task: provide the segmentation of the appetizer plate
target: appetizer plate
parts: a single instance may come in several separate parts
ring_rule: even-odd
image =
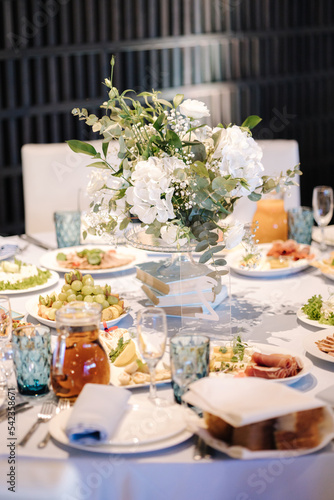
[[[299,308],[297,312],[297,318],[302,322],[309,325],[322,329],[333,328],[333,325],[328,325],[319,323],[319,321],[310,319],[308,317],[302,310],[302,308]]]
[[[265,255],[272,246],[272,242],[267,244],[258,245],[261,253],[258,266],[252,269],[248,269],[240,266],[241,260],[245,253],[245,251],[237,250],[233,256],[232,252],[230,257],[227,257],[230,268],[237,273],[248,277],[265,278],[273,278],[287,276],[303,271],[311,265],[307,259],[301,259],[297,261],[289,261],[289,267],[287,267],[276,269],[270,269]],[[312,249],[312,253],[316,254],[316,250]],[[301,246],[307,246],[306,244]]]
[[[325,339],[328,335],[334,334],[334,328],[332,325],[332,330],[328,331],[321,331],[313,333],[308,334],[303,340],[304,347],[307,352],[313,356],[319,359],[334,363],[334,357],[329,355],[326,353],[321,351],[317,346],[315,342]]]
[[[153,451],[160,450],[174,446],[190,438],[194,433],[187,431],[185,416],[184,417],[185,410],[180,405],[174,404],[170,406],[162,408],[153,408],[147,397],[143,398],[131,398],[128,410],[125,414],[121,423],[112,439],[108,443],[92,445],[85,445],[70,442],[65,431],[66,426],[71,410],[62,411],[50,421],[49,428],[51,436],[59,442],[70,447],[82,450],[98,453],[108,453],[129,454],[149,452]]]
[[[56,322],[54,321],[43,318],[38,315],[38,298],[33,297],[27,301],[26,305],[26,309],[29,315],[30,315],[41,323],[52,328],[56,328]],[[118,318],[106,322],[108,328],[118,323],[129,314],[128,308],[125,313]],[[100,327],[103,331],[104,326],[103,323],[100,323]]]
[[[141,383],[137,384],[133,382],[130,384],[121,384],[119,380],[119,376],[125,373],[125,369],[128,365],[122,367],[118,367],[111,363],[110,364],[110,382],[112,385],[128,389],[144,387],[150,387],[150,382]],[[158,363],[156,369],[159,374],[159,370],[166,369],[170,369],[169,353],[165,352],[162,358]],[[138,359],[143,360],[139,352],[138,347],[137,339],[128,334],[124,334],[124,340],[131,338],[134,343],[136,347],[136,354]],[[155,385],[160,385],[172,382],[171,381],[171,377],[163,380],[157,380]],[[104,343],[105,349],[106,347]]]
[[[65,253],[65,254],[86,249],[98,248],[105,251],[113,249],[113,247],[106,245],[83,245],[80,246],[61,248],[47,252],[41,257],[40,264],[45,267],[52,270],[64,273],[70,272],[73,269],[61,267],[56,258],[59,253]],[[116,250],[116,256],[129,255],[136,257],[132,262],[126,265],[114,268],[98,269],[81,269],[80,271],[84,274],[89,274],[93,275],[102,274],[113,273],[134,268],[138,264],[146,260],[146,252],[137,249],[122,247],[120,250],[119,246]]]
[[[325,232],[325,244],[332,246],[334,246],[334,225],[330,225],[330,226],[325,227],[324,234]],[[317,226],[313,228],[312,234],[312,238],[315,242],[320,243],[321,243],[321,231],[320,227],[317,227]]]
[[[10,258],[14,256],[15,256],[19,249],[20,248],[16,245],[10,244],[0,245],[0,261],[3,260]]]
[[[37,292],[44,289],[48,288],[57,284],[59,280],[59,274],[53,271],[50,271],[51,275],[47,282],[43,284],[24,289],[20,290],[6,290],[0,291],[0,294],[3,293],[6,295],[14,295],[27,293],[32,292]]]
[[[291,377],[278,379],[267,379],[271,382],[280,383],[284,383],[289,385],[294,383],[303,377],[310,373],[313,368],[313,363],[308,358],[304,356],[281,347],[268,344],[256,343],[249,342],[249,347],[253,348],[254,350],[263,354],[286,354],[291,355],[298,358],[302,363],[303,367],[301,371],[296,375]],[[233,374],[227,374],[216,372],[211,372],[210,375],[211,377],[220,376],[226,376],[233,377]]]

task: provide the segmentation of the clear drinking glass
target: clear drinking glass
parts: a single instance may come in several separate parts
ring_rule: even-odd
[[[0,295],[0,345],[7,343],[11,340],[12,330],[12,322],[11,309],[10,302],[8,297],[4,295]]]
[[[139,311],[137,318],[137,328],[138,344],[141,355],[144,361],[147,363],[150,374],[150,387],[149,398],[155,405],[160,406],[166,405],[168,403],[163,399],[157,397],[156,390],[155,372],[157,363],[162,357],[165,351],[167,336],[167,323],[166,314],[163,309],[154,307],[149,307]]]
[[[170,340],[170,353],[172,380],[172,385],[174,394],[174,398],[177,403],[183,404],[182,396],[187,390],[189,385],[198,379],[209,375],[210,340],[207,336],[199,335],[177,335]]]
[[[9,379],[12,374],[14,369],[13,362],[13,349],[11,343],[7,342],[8,343],[1,343],[0,346],[0,386],[7,387]]]
[[[325,251],[326,249],[324,229],[329,223],[333,215],[333,189],[328,186],[318,186],[313,189],[313,194],[312,203],[314,214],[314,218],[321,230],[321,237],[320,250]]]

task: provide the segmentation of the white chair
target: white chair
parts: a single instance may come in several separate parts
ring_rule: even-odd
[[[264,168],[263,175],[275,176],[282,172],[292,168],[299,163],[299,150],[297,141],[293,140],[261,140],[257,141],[263,151],[263,156],[262,161]],[[256,203],[250,201],[247,197],[239,200],[235,206],[233,214],[233,219],[237,219],[243,222],[251,222],[256,209]],[[284,204],[286,210],[300,206],[300,186],[291,186],[285,195]],[[296,176],[294,180],[299,184],[299,176]]]
[[[74,153],[66,143],[56,143],[54,144],[27,144],[23,146],[21,151],[22,157],[23,186],[24,190],[25,225],[25,230],[27,234],[54,231],[53,213],[58,210],[78,210],[78,198],[79,190],[87,187],[90,169],[86,166],[94,161],[89,155]],[[102,152],[102,140],[89,141],[97,151]]]

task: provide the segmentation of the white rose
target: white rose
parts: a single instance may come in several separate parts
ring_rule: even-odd
[[[163,241],[168,245],[172,245],[176,243],[177,242],[179,246],[183,246],[188,242],[187,238],[178,238],[179,233],[179,229],[177,225],[172,224],[167,226],[163,226],[160,231],[160,234]]]
[[[224,240],[225,246],[227,249],[231,249],[238,245],[242,240],[245,232],[243,224],[237,220],[236,220],[233,225],[229,227],[227,231],[224,234]]]
[[[97,169],[91,171],[90,179],[86,190],[88,195],[92,197],[96,195],[98,191],[102,189],[106,184],[110,176],[111,175],[107,172],[101,169],[97,170]]]
[[[179,108],[181,113],[187,117],[198,119],[204,117],[209,117],[210,113],[207,107],[202,101],[188,99],[186,100],[180,104]]]

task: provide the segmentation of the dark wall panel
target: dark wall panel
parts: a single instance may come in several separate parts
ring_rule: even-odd
[[[151,88],[160,89],[169,97],[180,90],[190,97],[203,99],[210,107],[213,122],[241,122],[248,114],[259,114],[264,120],[254,135],[259,138],[293,138],[299,140],[302,166],[302,203],[310,204],[313,185],[322,183],[333,184],[333,156],[334,142],[332,138],[334,115],[334,9],[332,0],[47,0],[0,0],[0,235],[22,232],[24,228],[20,150],[24,143],[60,142],[70,138],[89,139],[91,133],[83,124],[71,116],[72,107],[85,107],[95,113],[106,95],[102,81],[109,75],[111,54],[116,54],[115,83],[120,89],[133,88],[138,91]]]

